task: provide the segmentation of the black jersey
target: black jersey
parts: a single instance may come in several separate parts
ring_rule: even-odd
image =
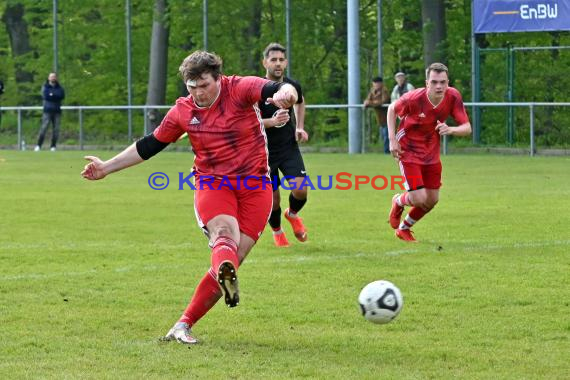
[[[296,121],[293,106],[289,111],[290,120],[283,127],[270,127],[265,130],[267,136],[269,155],[271,156],[291,148],[293,146],[297,146],[296,137],[295,139]],[[275,105],[265,102],[265,100],[261,100],[258,105],[260,109],[262,118],[267,119],[272,117],[278,109]],[[303,103],[303,96],[301,87],[299,83],[287,77],[284,77],[283,82],[288,83],[294,86],[298,94],[297,104]]]

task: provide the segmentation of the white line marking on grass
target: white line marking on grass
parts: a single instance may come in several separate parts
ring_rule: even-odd
[[[473,241],[458,241],[458,243],[465,244],[474,245],[472,246],[468,246],[463,248],[463,250],[469,251],[485,249],[490,250],[502,249],[507,248],[536,248],[552,246],[566,246],[570,245],[570,240],[554,240],[552,241],[542,241],[528,242],[509,244],[481,244],[477,242]]]
[[[407,249],[405,250],[399,250],[389,251],[385,253],[386,255],[393,256],[398,256],[404,254],[415,253],[419,251],[418,249]]]
[[[270,263],[287,263],[294,262],[315,261],[319,261],[323,260],[330,261],[359,258],[366,258],[377,257],[380,255],[397,256],[402,254],[406,254],[419,252],[419,249],[402,249],[404,250],[399,250],[383,252],[379,252],[365,253],[361,252],[353,254],[337,255],[323,255],[299,256],[275,257],[269,260]],[[267,260],[261,260],[254,258],[245,260],[247,261],[245,262],[254,264],[262,262],[267,262]]]
[[[38,280],[61,277],[76,277],[97,274],[109,273],[113,272],[118,273],[126,273],[138,270],[145,272],[155,272],[180,268],[174,264],[172,265],[150,265],[140,268],[130,266],[104,270],[94,270],[75,272],[70,272],[36,273],[31,273],[16,275],[0,276],[0,281]],[[413,253],[419,250],[399,250],[397,251],[390,251],[383,253],[373,252],[375,253],[360,253],[341,255],[329,255],[321,256],[317,255],[311,256],[299,256],[277,257],[269,258],[269,260],[264,259],[248,258],[246,264],[274,263],[293,263],[323,261],[335,261],[348,259],[377,257],[382,254],[387,255],[394,256],[407,253]]]
[[[91,274],[95,274],[99,272],[96,270],[88,270],[90,271],[76,272],[57,272],[46,274],[36,273],[20,274],[22,275],[4,276],[0,277],[0,281],[14,281],[21,280],[40,279],[44,279],[57,277],[78,276],[83,276]]]
[[[114,247],[119,247],[122,249],[128,249],[140,246],[137,244],[128,244],[123,242],[113,241],[89,242],[85,243],[81,242],[72,242],[63,242],[56,244],[34,243],[28,243],[10,242],[0,243],[0,252],[12,250],[40,250],[43,252],[51,250],[63,251],[73,249],[80,249],[82,250],[98,248],[108,249]],[[159,247],[162,249],[184,249],[193,248],[193,243],[189,242],[169,244],[171,243],[154,242],[150,242],[146,245],[149,247]]]
[[[393,250],[379,253],[379,252],[366,253],[360,252],[352,254],[336,255],[285,256],[259,259],[253,257],[246,260],[247,264],[274,263],[287,263],[304,262],[333,261],[349,259],[378,257],[379,255],[396,256],[423,252],[430,253],[437,249],[429,246],[425,250],[420,248]],[[29,273],[14,275],[0,276],[0,281],[38,280],[51,278],[64,277],[74,277],[115,272],[116,273],[125,273],[139,270],[145,272],[155,272],[174,269],[178,269],[179,265],[159,265],[151,264],[140,268],[131,266],[125,267],[118,267],[114,269],[100,270],[93,269],[88,271],[72,272],[34,273]],[[509,248],[532,248],[552,246],[566,246],[570,245],[570,240],[555,240],[551,241],[540,241],[509,244],[487,244],[472,246],[466,246],[459,249],[462,251],[487,250],[493,250]],[[455,241],[449,243],[472,244],[477,244],[477,242],[471,241]],[[425,243],[438,245],[436,242],[427,242]]]
[[[104,270],[98,270],[94,269],[86,271],[72,272],[63,272],[41,273],[31,273],[16,275],[1,276],[0,281],[13,281],[24,280],[45,279],[61,277],[75,277],[115,272],[116,273],[126,273],[138,270],[145,272],[156,272],[162,270],[167,270],[178,269],[180,266],[172,264],[173,265],[156,266],[158,265],[148,265],[141,268],[131,267],[133,266]]]

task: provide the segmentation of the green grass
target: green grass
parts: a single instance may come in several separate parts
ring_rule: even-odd
[[[309,242],[282,249],[273,248],[270,233],[264,234],[240,270],[242,303],[233,310],[220,303],[193,329],[202,343],[193,347],[156,342],[182,313],[196,284],[209,266],[208,244],[195,223],[192,190],[177,191],[177,172],[189,172],[193,157],[187,153],[166,152],[141,165],[97,182],[83,181],[79,174],[83,166],[82,152],[0,152],[0,378],[170,379],[191,378],[287,379],[296,378],[373,379],[567,379],[569,374],[570,330],[570,218],[570,159],[566,157],[459,155],[445,157],[440,205],[414,228],[420,244],[407,244],[395,239],[386,218],[393,191],[377,191],[366,185],[362,190],[313,191],[303,214],[311,236]],[[362,286],[380,278],[397,283],[404,295],[404,309],[398,318],[389,325],[374,325],[361,318],[356,299]],[[382,155],[306,154],[305,159],[311,176],[348,172],[361,175],[398,175],[392,159]],[[162,191],[150,190],[147,177],[158,170],[171,176],[170,188]],[[113,153],[101,152],[104,159]]]

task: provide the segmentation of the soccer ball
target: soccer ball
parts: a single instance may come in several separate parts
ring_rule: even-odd
[[[403,306],[403,298],[399,289],[391,282],[383,280],[379,280],[368,284],[362,290],[358,298],[362,314],[367,321],[378,324],[386,324],[393,320],[400,312]]]

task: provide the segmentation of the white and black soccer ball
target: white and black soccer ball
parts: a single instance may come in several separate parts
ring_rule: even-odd
[[[367,284],[362,290],[358,298],[362,314],[367,321],[378,324],[385,324],[390,322],[398,316],[403,306],[403,299],[400,289],[390,282],[384,280],[380,280]]]

